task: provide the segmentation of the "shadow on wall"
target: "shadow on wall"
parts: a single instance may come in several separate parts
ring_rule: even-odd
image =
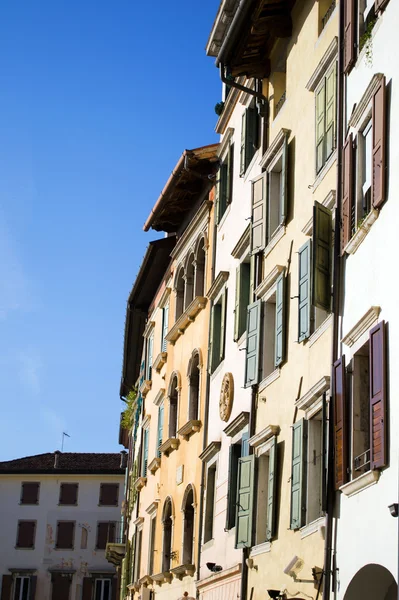
[[[392,574],[383,566],[376,564],[368,564],[358,571],[351,581],[344,596],[344,600],[374,600],[378,599],[383,600],[397,600],[398,588],[397,584]]]

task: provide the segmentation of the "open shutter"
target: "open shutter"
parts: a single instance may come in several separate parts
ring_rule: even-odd
[[[220,164],[220,167],[218,171],[216,176],[215,189],[215,220],[216,224],[218,224],[221,217],[220,216],[220,190],[221,176],[222,164]]]
[[[316,174],[320,171],[324,164],[325,160],[325,138],[324,140],[325,132],[325,82],[324,82],[316,92]]]
[[[261,311],[262,307],[261,300],[259,300],[248,306],[247,317],[247,334],[246,351],[245,374],[245,388],[258,383],[259,375],[259,363],[260,345]]]
[[[161,352],[165,352],[167,348],[167,343],[166,336],[168,331],[169,309],[169,302],[163,309],[162,320],[163,318],[162,327],[162,339]]]
[[[347,482],[347,430],[346,397],[345,356],[343,356],[333,364],[333,388],[334,410],[334,418],[335,472],[335,489],[338,490],[340,486]]]
[[[267,512],[266,535],[266,540],[269,541],[275,536],[275,525],[276,521],[275,517],[276,503],[275,499],[276,495],[277,462],[277,441],[275,435],[272,439],[272,443],[269,452],[269,466],[267,498]]]
[[[1,599],[2,600],[11,600],[12,579],[12,575],[4,574],[2,577]]]
[[[337,64],[335,61],[333,68],[326,74],[326,98],[325,121],[325,152],[326,150],[325,160],[327,160],[332,153],[336,146],[336,88]]]
[[[316,201],[315,200],[313,211],[313,259],[312,263],[313,271],[312,300],[312,304],[327,311],[330,311],[331,305],[331,286],[332,246],[332,216],[331,211]]]
[[[355,0],[346,0],[343,4],[344,14],[344,51],[343,66],[345,75],[349,72],[355,61],[355,46],[356,30],[355,7]]]
[[[158,414],[158,421],[157,436],[157,440],[156,455],[159,459],[161,457],[161,453],[159,449],[160,445],[162,444],[163,438],[163,427],[164,411],[164,407],[163,403],[160,407],[159,405]]]
[[[82,592],[82,600],[92,600],[92,593],[93,581],[92,577],[84,577],[83,579]]]
[[[257,147],[258,129],[258,116],[257,109],[251,107],[246,110],[246,127],[245,131],[246,135],[245,144],[245,170],[247,169],[255,153]]]
[[[310,239],[299,249],[299,270],[298,311],[298,321],[299,325],[298,330],[298,341],[300,342],[308,338],[310,335],[311,283],[311,256],[312,244]]]
[[[240,176],[244,175],[246,169],[245,156],[246,129],[247,121],[247,111],[245,111],[242,115],[241,135],[240,150]]]
[[[225,528],[228,530],[232,529],[235,525],[236,513],[237,491],[237,483],[238,463],[241,456],[241,448],[239,444],[231,444],[229,450],[229,465],[228,478],[229,476],[228,485],[227,500],[226,523]]]
[[[233,186],[234,162],[234,144],[230,144],[227,160],[227,192],[226,203],[229,204],[232,202]]]
[[[252,529],[253,515],[254,493],[255,469],[255,455],[251,455],[240,458],[238,462],[238,480],[237,501],[236,524],[236,539],[235,548],[251,547],[252,542]]]
[[[226,326],[227,304],[227,288],[225,288],[224,292],[221,299],[221,310],[220,331],[219,358],[219,362],[223,361],[225,354],[225,348]]]
[[[251,217],[251,253],[254,254],[265,248],[266,236],[266,219],[267,173],[265,172],[252,181],[252,199],[251,204],[252,208]]]
[[[246,327],[247,312],[247,308],[249,301],[250,275],[250,265],[247,263],[241,263],[239,267],[237,267],[236,274],[235,305],[234,341],[238,340],[244,332]]]
[[[295,530],[300,528],[304,523],[304,519],[306,510],[305,501],[306,471],[305,473],[305,442],[307,435],[307,421],[303,419],[293,425],[292,430],[292,463],[291,486],[291,522],[290,527]]]
[[[213,355],[214,349],[214,334],[215,328],[214,323],[215,319],[214,314],[215,306],[213,305],[211,310],[210,319],[210,332],[209,336],[208,357],[208,370],[210,374],[213,372],[214,368],[214,359]]]
[[[373,96],[372,111],[372,133],[373,139],[372,162],[372,203],[374,208],[379,208],[385,200],[386,161],[386,92],[385,77],[382,77],[380,84]]]
[[[371,330],[369,335],[370,385],[370,466],[372,470],[386,466],[387,462],[387,427],[386,404],[386,352],[385,323],[382,321]]]
[[[143,451],[142,472],[142,477],[146,477],[147,473],[148,457],[148,449],[149,433],[149,429],[144,429],[143,438]]]
[[[288,198],[287,192],[288,188],[287,181],[288,183],[288,135],[286,134],[283,141],[282,160],[281,184],[280,199],[280,212],[279,221],[280,225],[285,224],[287,216]]]
[[[343,250],[351,237],[351,219],[353,200],[353,143],[352,134],[350,134],[345,143],[343,149],[343,163],[342,186],[342,205],[341,228],[341,252],[343,255]]]
[[[277,367],[285,360],[285,286],[285,277],[283,272],[277,280],[276,287],[276,314],[275,321],[276,325],[275,340],[275,366]]]

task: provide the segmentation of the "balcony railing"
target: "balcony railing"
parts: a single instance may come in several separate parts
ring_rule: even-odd
[[[334,10],[336,5],[336,0],[333,0],[327,10],[327,11],[322,19],[322,29],[324,29]]]

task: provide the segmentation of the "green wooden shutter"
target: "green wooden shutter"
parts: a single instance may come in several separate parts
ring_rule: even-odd
[[[258,383],[259,377],[259,356],[260,352],[261,326],[261,315],[262,305],[260,300],[257,300],[256,302],[248,306],[247,319],[247,335],[246,352],[245,375],[245,388]]]
[[[221,302],[220,328],[220,340],[219,363],[224,359],[225,353],[225,347],[226,327],[227,305],[227,289],[226,287],[222,295]]]
[[[162,325],[162,337],[161,352],[165,352],[167,348],[167,340],[165,339],[168,331],[169,311],[169,302],[163,309],[163,314],[162,316],[163,320]]]
[[[228,202],[227,194],[228,194],[228,163],[222,163],[220,170],[220,177],[219,200],[219,211],[218,213],[219,219],[218,221],[219,223],[224,214],[226,210]]]
[[[247,123],[246,110],[242,115],[241,135],[240,152],[240,176],[243,176],[245,172],[246,168],[246,164],[245,157],[246,127]]]
[[[298,318],[299,327],[298,330],[298,341],[300,342],[308,338],[310,334],[311,286],[311,250],[312,244],[310,239],[299,249],[299,284],[298,297],[299,295]]]
[[[234,341],[238,340],[244,332],[246,328],[247,312],[247,307],[249,303],[250,285],[250,267],[249,263],[241,263],[239,267],[237,267],[236,274],[235,305]]]
[[[254,254],[258,252],[264,248],[266,241],[266,209],[267,187],[267,173],[265,172],[251,182],[252,187],[251,212],[251,253]]]
[[[305,457],[306,453],[305,442],[307,435],[307,421],[303,419],[293,425],[292,432],[292,462],[291,485],[291,529],[299,529],[304,523],[306,509],[305,500],[306,472],[305,471]]]
[[[160,458],[161,454],[159,448],[162,443],[163,439],[163,431],[164,409],[164,405],[162,404],[158,409],[158,418],[157,439],[157,457]]]
[[[256,259],[255,255],[251,255],[250,262],[250,273],[249,294],[249,304],[252,303],[254,297],[255,281],[255,263]]]
[[[316,174],[320,171],[324,164],[325,160],[325,121],[325,79],[323,83],[316,92]]]
[[[227,163],[227,190],[226,203],[229,204],[232,202],[233,192],[233,187],[234,165],[234,144],[231,144],[229,148]]]
[[[284,138],[283,146],[282,159],[281,185],[280,198],[280,216],[279,221],[280,225],[285,224],[287,216],[288,200],[288,193],[287,191],[288,187],[287,182],[288,184],[288,135],[286,134]]]
[[[236,539],[235,548],[251,547],[252,542],[252,530],[253,516],[254,494],[255,468],[255,455],[251,455],[239,458],[238,464],[238,480],[237,501],[236,524]]]
[[[246,127],[245,134],[246,132],[245,147],[245,170],[247,169],[256,151],[257,146],[258,142],[258,116],[257,109],[251,107],[246,110]]]
[[[240,335],[239,331],[240,327],[240,309],[241,287],[241,265],[239,265],[236,270],[236,277],[235,298],[234,321],[234,341],[238,340]]]
[[[152,373],[153,351],[154,334],[152,333],[150,337],[148,338],[147,343],[147,357],[146,374],[146,378],[151,381]]]
[[[325,122],[325,160],[327,160],[332,153],[336,146],[336,85],[337,63],[335,62],[332,69],[327,73],[325,93],[326,97]]]
[[[229,451],[229,467],[228,476],[229,478],[228,483],[227,500],[226,523],[225,528],[228,530],[232,529],[235,525],[236,518],[237,498],[237,485],[238,463],[241,456],[241,446],[238,444],[231,444]]]
[[[147,473],[148,457],[148,449],[149,433],[149,429],[144,429],[143,436],[143,448],[142,469],[142,477],[146,477]]]
[[[275,328],[275,366],[277,367],[285,360],[285,286],[285,275],[282,273],[277,280],[276,287],[276,305]]]
[[[213,372],[213,349],[214,327],[214,306],[212,306],[210,317],[210,327],[209,336],[208,357],[208,372],[211,373]]]
[[[215,220],[216,224],[218,224],[220,220],[220,189],[221,175],[222,165],[220,165],[220,167],[218,171],[216,176],[215,189]]]
[[[331,211],[315,201],[313,209],[313,254],[312,267],[313,271],[312,276],[312,304],[327,311],[330,311],[331,303],[331,279],[332,257],[332,216]]]
[[[275,499],[276,495],[277,462],[277,441],[275,435],[272,439],[272,443],[269,452],[269,465],[267,499],[267,511],[266,534],[266,540],[269,541],[275,536],[275,530],[276,518],[275,520],[276,503]]]

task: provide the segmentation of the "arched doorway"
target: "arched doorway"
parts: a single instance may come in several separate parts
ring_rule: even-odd
[[[390,571],[384,567],[378,564],[368,564],[361,568],[352,579],[344,596],[344,600],[397,600],[398,589],[396,581]]]

